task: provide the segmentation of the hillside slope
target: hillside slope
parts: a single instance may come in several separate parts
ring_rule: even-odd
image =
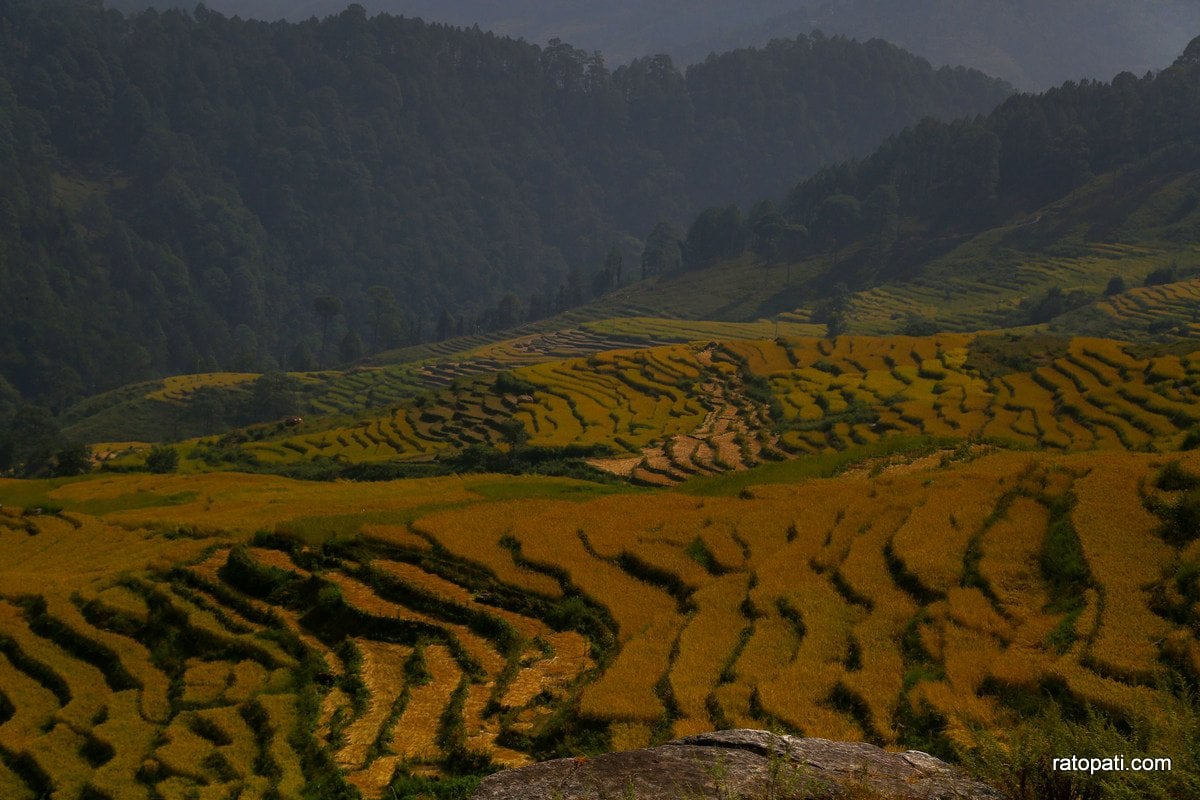
[[[542,48],[484,33],[351,10],[320,22],[269,24],[230,19],[206,10],[123,16],[86,2],[19,0],[0,6],[0,337],[0,375],[19,391],[56,408],[94,391],[173,372],[321,367],[412,341],[504,326],[580,303],[611,248],[630,258],[659,218],[681,219],[710,203],[781,192],[798,177],[836,160],[867,152],[886,136],[926,115],[956,116],[986,111],[1008,93],[1000,82],[966,70],[934,70],[924,61],[885,44],[804,38],[738,54],[681,74],[667,62],[650,61],[611,73],[600,58],[563,44]]]
[[[613,292],[564,318],[575,320],[655,316],[747,322],[768,318],[824,323],[835,333],[927,333],[938,330],[973,331],[1050,323],[1059,333],[1104,333],[1095,315],[1072,314],[1082,307],[1116,303],[1111,297],[1144,285],[1189,280],[1200,265],[1200,211],[1195,200],[1200,194],[1200,40],[1194,41],[1167,71],[1140,79],[1125,75],[1109,83],[1068,84],[1043,94],[1014,96],[985,117],[948,123],[925,121],[900,133],[867,158],[826,169],[797,185],[782,204],[764,200],[743,216],[732,208],[708,209],[696,218],[679,243],[679,266]],[[1144,313],[1139,324],[1121,327],[1125,336],[1142,339],[1184,330],[1178,307],[1161,322]]]

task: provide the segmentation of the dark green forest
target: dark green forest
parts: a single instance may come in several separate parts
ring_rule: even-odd
[[[1157,181],[1200,169],[1200,37],[1167,70],[1140,78],[1124,72],[1110,82],[1070,82],[1039,95],[1015,94],[987,116],[948,122],[925,120],[892,137],[869,157],[828,167],[798,184],[782,204],[762,200],[745,218],[736,207],[710,208],[696,217],[683,244],[683,268],[698,268],[751,251],[770,264],[823,255],[825,268],[796,292],[808,300],[822,296],[823,322],[835,321],[839,297],[850,291],[917,277],[924,265],[971,234],[1022,219],[1101,175],[1111,175],[1112,219],[1092,218],[1088,235],[1103,239],[1120,220],[1120,198],[1150,189]],[[1064,230],[1032,227],[1022,234],[1023,247],[1053,246]],[[1183,195],[1179,208],[1163,210],[1168,217],[1184,220],[1200,201],[1200,193],[1193,189]],[[1185,223],[1166,232],[1178,242],[1200,241],[1200,231]]]
[[[78,397],[160,373],[222,369],[313,368],[410,342],[539,317],[584,300],[612,248],[631,258],[660,218],[681,223],[706,204],[784,193],[795,180],[828,163],[868,151],[889,134],[927,115],[950,117],[985,111],[1004,98],[1007,87],[975,71],[930,68],[926,62],[884,43],[808,36],[727,54],[681,73],[665,58],[648,58],[610,72],[601,58],[558,42],[543,48],[485,33],[383,15],[368,19],[360,6],[321,21],[270,24],[227,18],[204,9],[123,15],[93,2],[3,0],[0,14],[0,375],[23,394],[59,410]]]

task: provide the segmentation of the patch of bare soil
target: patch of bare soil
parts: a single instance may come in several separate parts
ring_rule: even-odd
[[[759,434],[769,423],[765,410],[741,396],[737,378],[731,378],[726,382],[711,379],[699,389],[709,408],[700,424],[691,432],[668,437],[665,441],[644,447],[640,455],[608,459],[591,459],[587,463],[612,474],[646,485],[672,486],[696,475],[712,474],[732,470],[746,470],[761,463],[763,447],[759,441]],[[698,355],[703,364],[705,356],[711,364],[712,352],[706,349]],[[768,445],[777,452],[777,441],[772,435]]]

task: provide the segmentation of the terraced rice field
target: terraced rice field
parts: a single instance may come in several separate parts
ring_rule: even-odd
[[[379,796],[399,766],[438,765],[447,754],[469,747],[505,764],[525,764],[530,756],[497,742],[504,718],[530,732],[551,717],[553,701],[569,696],[593,662],[587,639],[577,631],[555,630],[534,616],[477,601],[466,588],[419,566],[418,552],[375,541],[388,558],[369,559],[359,550],[348,560],[306,550],[293,539],[270,540],[249,548],[230,545],[223,535],[177,538],[169,522],[115,527],[87,515],[28,515],[6,504],[0,536],[0,666],[0,692],[13,711],[0,726],[1,781],[13,790],[5,797],[190,797],[194,792],[292,797],[324,767],[296,746],[318,729],[318,744],[352,783],[369,796]],[[256,493],[266,503],[272,490],[260,485]],[[226,495],[235,509],[245,504]]]
[[[1036,301],[1054,286],[1066,293],[1078,289],[1098,297],[1111,277],[1121,275],[1129,286],[1138,286],[1150,272],[1174,264],[1180,256],[1179,248],[1161,249],[1130,244],[1092,243],[1085,254],[1071,257],[1012,254],[997,259],[994,253],[1004,251],[1002,231],[992,231],[934,262],[919,279],[900,284],[881,285],[852,296],[845,315],[849,329],[855,333],[879,335],[900,332],[913,316],[930,320],[946,330],[963,331],[993,330],[1023,324],[1022,301]],[[1164,319],[1191,320],[1191,311],[1185,307],[1194,287],[1180,283],[1173,288],[1136,289],[1098,304],[1099,311],[1123,323],[1115,335],[1136,334],[1145,336],[1148,323]],[[1086,330],[1106,330],[1094,324],[1102,317],[1091,311],[1085,315],[1092,324],[1076,326]],[[1070,318],[1077,323],[1085,317],[1075,316]]]
[[[436,774],[470,753],[506,766],[571,749],[565,731],[589,725],[619,745],[733,725],[778,726],[808,735],[905,745],[918,718],[943,718],[946,738],[965,741],[975,725],[1003,732],[1020,714],[1020,697],[1052,682],[1070,697],[1124,716],[1172,715],[1176,698],[1155,688],[1174,671],[1200,679],[1200,664],[1187,661],[1194,619],[1164,610],[1179,562],[1197,558],[1194,546],[1162,539],[1163,513],[1181,491],[1155,488],[1169,458],[1144,452],[1009,452],[978,444],[971,450],[865,464],[835,477],[757,484],[738,490],[570,493],[582,485],[561,479],[482,477],[323,486],[272,478],[107,476],[61,484],[0,481],[0,689],[10,710],[0,724],[0,787],[12,798],[57,797],[291,796],[308,780],[346,780],[368,797],[381,797],[397,773]],[[875,363],[913,381],[946,381],[958,361],[951,339],[879,351],[864,339],[814,345],[814,354],[846,368],[840,375],[804,366],[809,353],[757,344],[738,353],[763,370],[848,376]],[[1082,561],[1084,577],[1067,584],[1045,558],[1063,548]],[[1109,369],[1156,369],[1155,364],[1108,352]],[[1200,454],[1171,455],[1185,473],[1200,474]],[[196,495],[149,506],[135,497],[176,497],[184,484]],[[1102,352],[1090,342],[1070,351],[1079,364]],[[62,513],[25,513],[37,505],[62,505]],[[1178,380],[1188,369],[1158,364]]]
[[[1178,335],[1195,336],[1200,330],[1200,317],[1196,314],[1200,300],[1200,279],[1191,278],[1167,284],[1147,287],[1137,286],[1113,297],[1104,299],[1082,313],[1072,316],[1071,321],[1083,325],[1103,326],[1112,335],[1133,338],[1170,330]]]
[[[472,445],[496,445],[504,442],[502,423],[513,418],[525,426],[530,444],[552,446],[601,444],[634,452],[642,445],[657,438],[696,428],[706,412],[702,401],[687,397],[686,382],[698,380],[701,370],[691,359],[689,349],[680,346],[644,351],[618,351],[513,370],[514,379],[534,386],[530,393],[497,394],[493,379],[479,379],[423,397],[419,403],[396,408],[391,415],[340,428],[247,446],[248,450],[266,461],[292,461],[317,456],[338,457],[359,461],[427,458],[444,451]]]
[[[516,332],[515,338],[503,338],[499,335],[459,337],[442,342],[411,347],[378,356],[344,371],[325,371],[287,374],[297,385],[297,412],[304,417],[310,428],[325,429],[331,426],[322,417],[362,415],[367,410],[395,409],[428,392],[496,374],[513,368],[634,346],[647,346],[680,340],[679,335],[660,338],[645,332],[636,335],[588,330],[573,322],[562,321],[564,327],[529,326]],[[149,436],[144,426],[178,431],[181,412],[186,419],[188,407],[203,389],[214,391],[226,409],[246,401],[258,373],[206,373],[170,377],[165,380],[129,387],[90,399],[77,408],[71,422],[80,427],[79,435],[94,442]],[[211,412],[197,408],[195,416],[201,420]],[[663,320],[663,325],[669,330],[673,321]],[[106,448],[116,455],[122,448]],[[807,329],[795,328],[796,334]]]
[[[190,375],[172,376],[163,380],[162,387],[146,395],[147,399],[178,403],[188,401],[196,391],[203,388],[228,388],[241,386],[257,378],[259,374],[251,373],[204,373]]]
[[[582,323],[581,328],[591,332],[625,336],[640,340],[653,339],[681,342],[704,341],[725,341],[737,339],[766,339],[781,336],[789,337],[822,336],[826,326],[810,322],[807,315],[802,312],[790,312],[773,319],[764,319],[753,322],[727,322],[679,320],[644,317],[625,317]]]
[[[1173,449],[1200,419],[1200,353],[1154,355],[1107,339],[1072,338],[1057,356],[1029,366],[995,370],[976,363],[974,334],[943,334],[927,338],[842,336],[836,339],[790,338],[702,342],[606,352],[513,368],[506,387],[498,391],[496,377],[457,379],[454,384],[349,426],[298,433],[242,446],[264,463],[290,463],[321,457],[357,462],[428,461],[474,446],[509,448],[518,429],[520,441],[543,448],[592,448],[591,465],[643,485],[670,486],[696,476],[750,468],[764,462],[870,444],[895,434],[1004,443],[1060,451]]]
[[[1056,450],[1172,448],[1184,432],[1196,422],[1194,399],[1198,385],[1189,369],[1194,357],[1135,358],[1108,340],[1074,339],[1063,356],[1030,371],[987,376],[976,371],[968,360],[971,336],[948,334],[930,339],[936,349],[932,354],[916,352],[913,339],[842,337],[833,346],[825,342],[787,344],[796,369],[767,372],[787,423],[779,441],[796,452],[813,452],[871,441],[882,432],[920,433],[941,437],[1002,440]],[[1117,380],[1111,356],[1124,363],[1124,379]]]
[[[1173,717],[1180,701],[1160,686],[1200,679],[1193,581],[1200,543],[1168,533],[1186,520],[1193,489],[1160,480],[1172,459],[1183,476],[1200,474],[1200,454],[1180,451],[1200,424],[1200,354],[1086,338],[1055,340],[1033,356],[1003,336],[690,338],[704,328],[664,322],[653,335],[690,341],[631,349],[604,326],[479,345],[469,357],[320,377],[329,411],[383,404],[387,411],[337,428],[310,427],[241,446],[261,460],[429,461],[469,446],[579,448],[591,466],[629,479],[605,485],[561,478],[461,475],[386,483],[314,482],[216,471],[160,476],[101,473],[70,480],[0,484],[0,796],[82,798],[290,797],[311,781],[343,781],[367,797],[386,797],[396,775],[444,775],[469,764],[513,765],[599,746],[634,746],[720,727],[753,726],[894,746],[966,743],[977,728],[1004,732],[1045,688],[1123,719]]]

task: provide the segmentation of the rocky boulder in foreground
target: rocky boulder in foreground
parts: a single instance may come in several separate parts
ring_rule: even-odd
[[[852,800],[1000,800],[1001,795],[942,761],[922,752],[891,753],[867,744],[782,736],[756,730],[731,730],[691,736],[653,748],[608,754],[589,759],[559,759],[499,773],[482,780],[472,800],[713,800]]]

